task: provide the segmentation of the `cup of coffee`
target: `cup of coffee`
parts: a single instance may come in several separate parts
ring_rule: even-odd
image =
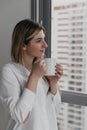
[[[54,76],[55,74],[55,66],[57,62],[56,58],[45,58],[45,60],[47,67],[47,71],[45,75],[48,76]]]

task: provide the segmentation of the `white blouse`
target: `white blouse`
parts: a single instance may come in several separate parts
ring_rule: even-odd
[[[6,128],[6,130],[58,130],[57,125],[56,115],[56,111],[58,108],[61,101],[61,98],[59,92],[56,93],[56,95],[52,95],[49,91],[49,93],[47,93],[49,88],[48,84],[41,78],[38,83],[37,90],[36,94],[34,93],[30,90],[24,87],[30,73],[26,68],[19,64],[12,62],[5,65],[2,70],[0,81],[0,99],[6,111],[8,116],[7,123],[8,124]],[[29,112],[30,112],[28,120],[27,119],[26,123],[23,123],[24,119],[25,119]]]

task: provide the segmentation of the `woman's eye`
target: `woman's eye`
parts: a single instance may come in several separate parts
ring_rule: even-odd
[[[36,41],[37,43],[42,42],[46,41],[45,40],[45,39],[40,38],[42,39],[37,39]]]
[[[40,40],[42,39],[40,39],[36,41],[37,43],[42,41]]]

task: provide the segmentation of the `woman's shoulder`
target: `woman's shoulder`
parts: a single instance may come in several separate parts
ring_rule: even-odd
[[[4,66],[2,68],[0,73],[0,83],[3,84],[3,80],[5,84],[5,81],[6,81],[6,84],[7,82],[12,82],[13,81],[13,79],[17,79],[15,78],[15,74],[16,73],[14,69],[13,63],[10,62],[9,63],[4,64]],[[14,72],[15,72],[15,73]]]
[[[16,67],[14,62],[10,62],[6,63],[2,68],[2,71],[7,70],[9,70],[10,68],[10,70]]]
[[[20,74],[24,76],[25,74],[25,76],[28,75],[29,75],[29,71],[23,66],[19,63],[17,63],[12,61],[8,63],[3,66],[2,71],[2,72],[7,73],[14,73],[15,75]]]
[[[8,74],[11,73],[9,74],[14,73],[15,74],[20,73],[24,70],[23,69],[22,65],[21,65],[18,63],[12,61],[10,62],[9,62],[5,64],[4,65],[1,70],[1,74],[6,74],[6,73]]]
[[[11,74],[15,68],[14,63],[13,62],[9,62],[5,64],[4,64],[1,70],[1,75],[6,75],[7,76],[8,74],[8,77],[10,73]]]

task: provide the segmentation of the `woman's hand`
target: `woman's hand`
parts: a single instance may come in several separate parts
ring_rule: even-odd
[[[42,78],[43,74],[44,76],[47,71],[47,68],[44,58],[39,58],[41,59],[37,59],[33,65],[32,69],[32,73],[36,75],[36,76],[40,78],[41,76]]]
[[[43,59],[37,59],[39,60],[35,61],[34,65],[33,63],[31,74],[30,74],[27,82],[26,87],[27,88],[33,92],[36,93],[38,81],[40,77],[41,77],[46,73],[47,69],[45,62],[45,60]]]
[[[55,76],[50,76],[48,77],[50,82],[51,93],[53,94],[57,94],[56,93],[58,89],[58,85],[57,84],[59,80],[63,74],[63,69],[61,65],[60,64],[56,64],[55,68],[56,66],[56,71]]]

